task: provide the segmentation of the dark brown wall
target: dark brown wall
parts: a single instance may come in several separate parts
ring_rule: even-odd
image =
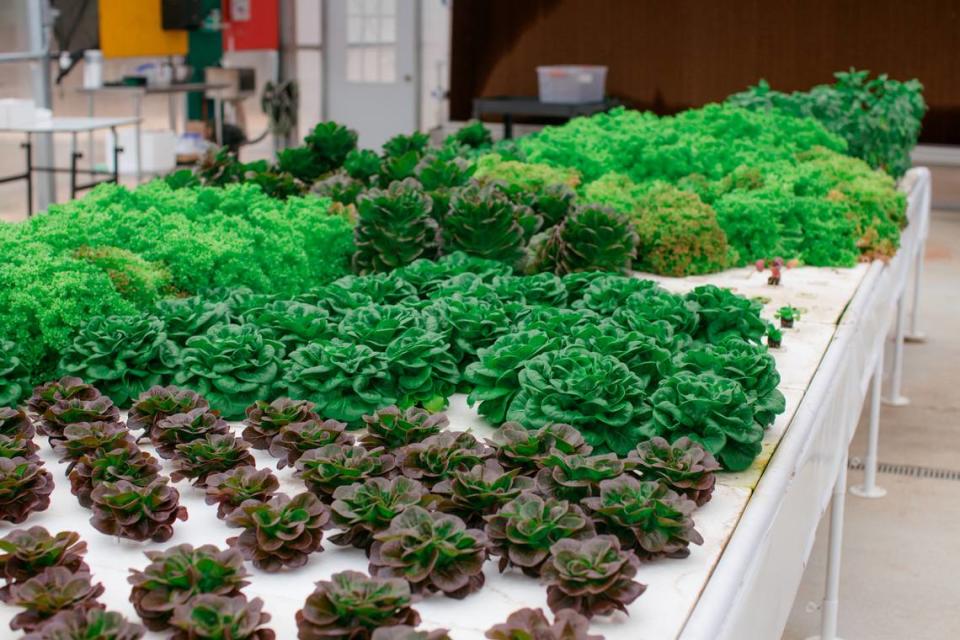
[[[537,64],[606,64],[609,68],[607,91],[636,107],[668,113],[718,100],[765,77],[778,90],[796,90],[831,81],[833,71],[854,67],[887,73],[897,79],[919,78],[924,84],[926,100],[932,109],[924,123],[924,140],[960,143],[960,0],[875,0],[871,1],[809,0],[556,0],[454,0],[453,7],[451,110],[454,119],[468,119],[473,96],[535,95]]]

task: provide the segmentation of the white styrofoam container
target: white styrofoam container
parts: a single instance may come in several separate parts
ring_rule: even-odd
[[[575,104],[597,102],[602,101],[605,94],[606,66],[584,65],[551,65],[537,67],[539,94],[539,101],[546,103],[560,103]]]
[[[176,153],[177,137],[176,133],[170,130],[141,130],[141,137],[143,144],[141,160],[143,173],[167,173],[176,167]],[[123,175],[135,175],[137,171],[137,140],[136,129],[132,127],[126,127],[118,130],[119,146],[124,150],[119,155],[119,173]],[[108,170],[113,171],[113,136],[107,134],[106,141],[106,157]]]
[[[0,100],[0,127],[7,128],[12,128],[23,127],[33,125],[36,119],[36,114],[35,101],[28,99],[5,98]]]

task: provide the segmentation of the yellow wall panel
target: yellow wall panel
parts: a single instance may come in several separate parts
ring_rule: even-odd
[[[99,14],[100,46],[106,58],[118,57],[185,55],[188,49],[188,39],[186,30],[163,30],[161,26],[161,0],[99,0]]]

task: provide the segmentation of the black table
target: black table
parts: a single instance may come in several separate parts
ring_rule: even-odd
[[[601,102],[583,103],[543,103],[537,97],[519,96],[476,97],[473,101],[473,118],[478,119],[485,114],[502,116],[505,140],[513,137],[513,117],[520,116],[535,118],[570,119],[580,116],[585,116],[607,111],[623,104],[619,99],[608,97]]]

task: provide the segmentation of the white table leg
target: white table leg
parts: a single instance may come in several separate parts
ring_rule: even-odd
[[[142,111],[142,96],[138,93],[134,95],[134,113],[137,120],[135,127],[136,149],[135,155],[136,173],[136,181],[138,185],[142,182],[143,173],[142,162],[142,125],[141,121]]]
[[[870,498],[879,498],[886,495],[886,490],[876,485],[876,481],[878,458],[879,430],[883,369],[883,349],[881,348],[878,355],[873,375],[871,389],[868,441],[868,449],[865,460],[864,469],[864,483],[850,488],[851,493],[859,497]]]
[[[95,169],[95,157],[94,136],[94,132],[92,129],[87,135],[88,159],[91,169]],[[92,91],[87,93],[88,109],[88,116],[92,118],[94,115],[95,108],[94,103],[95,95]]]
[[[903,291],[898,299],[894,347],[894,358],[891,375],[891,385],[889,397],[884,399],[885,404],[893,406],[904,406],[909,404],[909,399],[901,394],[902,385],[904,341],[905,337],[906,313],[906,291]]]
[[[808,640],[840,640],[837,635],[842,543],[847,471],[847,454],[843,453],[840,470],[833,490],[831,507],[825,592],[821,612],[821,634]]]
[[[919,299],[924,266],[925,250],[925,238],[921,243],[917,252],[916,261],[914,269],[914,279],[912,291],[912,303],[910,315],[909,329],[905,336],[907,342],[921,343],[926,341],[926,335],[918,328],[919,306]]]

